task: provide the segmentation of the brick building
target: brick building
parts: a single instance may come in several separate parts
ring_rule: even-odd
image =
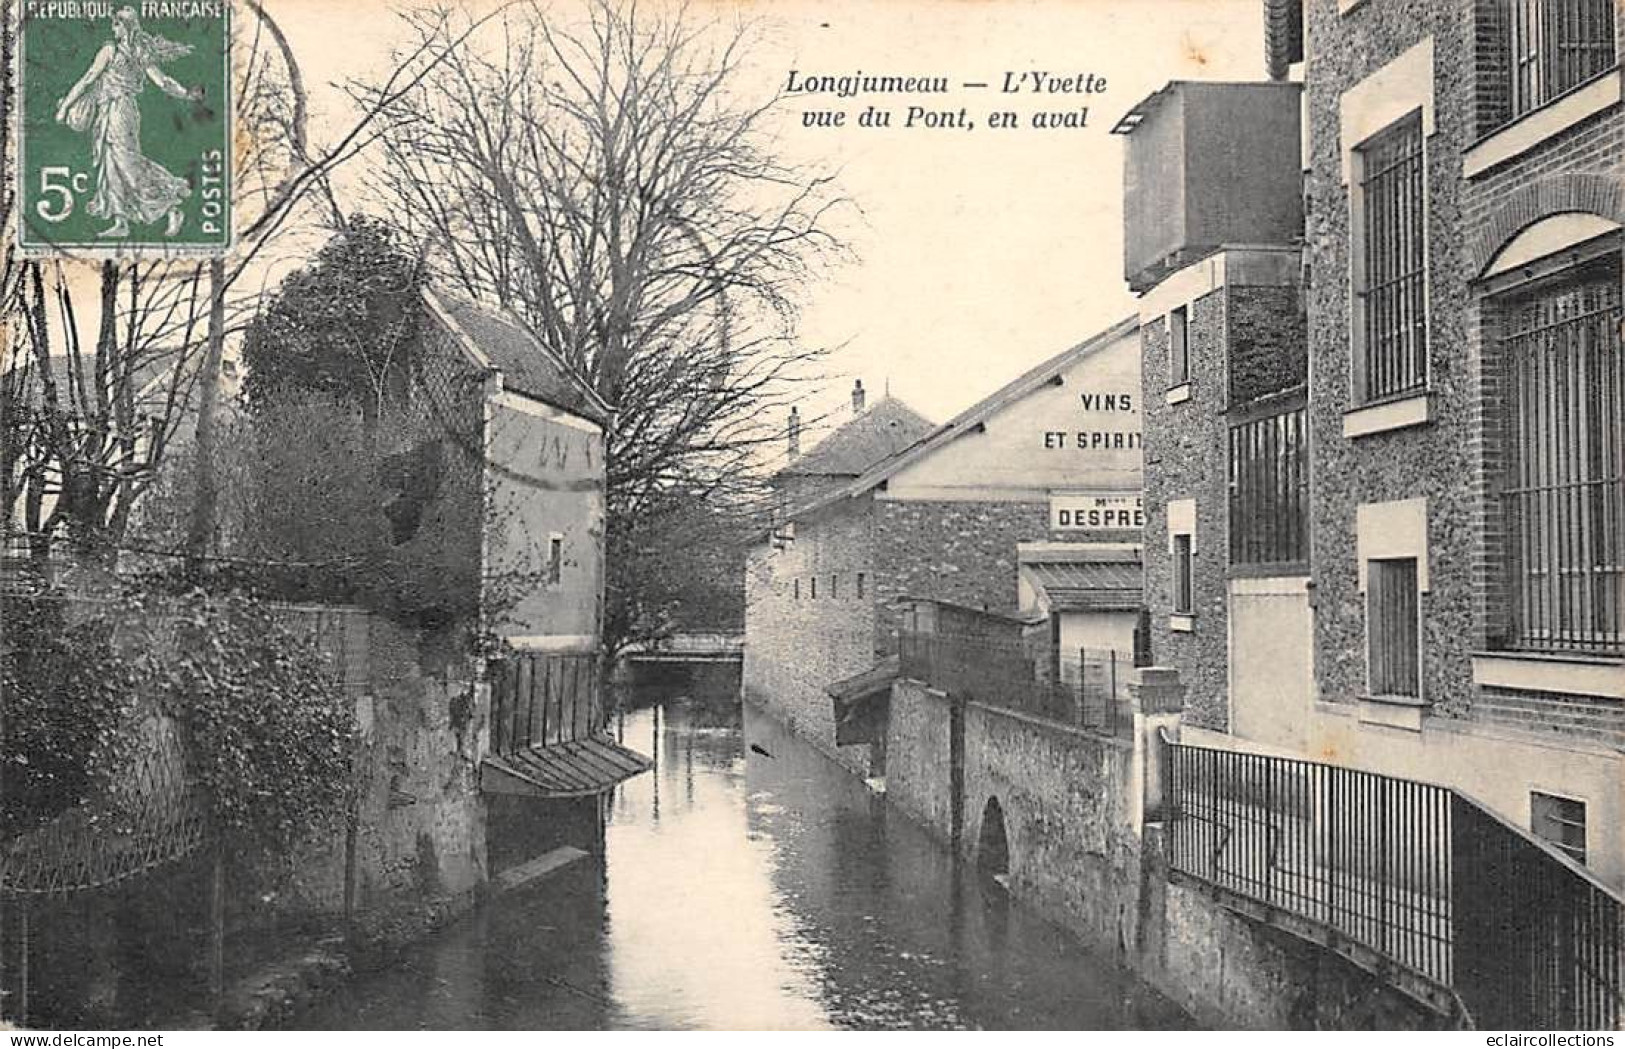
[[[1306,351],[1301,280],[1300,85],[1286,82],[1208,84],[1174,81],[1133,107],[1115,130],[1127,135],[1125,276],[1139,299],[1146,397],[1146,583],[1155,661],[1181,671],[1192,724],[1287,742],[1303,725],[1279,712],[1308,688],[1308,529],[1304,519]],[[1246,127],[1247,150],[1218,151],[1201,148],[1212,136]]]
[[[745,697],[768,707],[832,756],[864,775],[879,772],[883,762],[863,740],[841,747],[828,686],[870,670],[894,653],[897,602],[904,597],[936,599],[997,613],[1019,612],[1023,596],[1022,565],[1028,565],[1027,603],[1038,602],[1032,566],[1065,560],[1067,582],[1077,578],[1075,553],[1060,559],[1023,543],[1099,544],[1108,560],[1138,549],[1141,470],[1139,344],[1134,323],[1126,321],[1052,358],[895,454],[886,455],[853,478],[831,481],[808,501],[790,505],[775,528],[747,557]],[[1133,610],[1099,608],[1095,633],[1073,621],[1068,643],[1132,646]],[[1115,587],[1122,562],[1113,560],[1108,583]],[[847,440],[838,429],[823,444]]]
[[[1273,142],[1271,164],[1303,170],[1302,329],[1307,354],[1305,415],[1263,443],[1275,485],[1249,487],[1247,471],[1260,445],[1238,431],[1239,419],[1177,418],[1165,400],[1147,418],[1148,599],[1160,627],[1156,657],[1189,672],[1194,721],[1230,733],[1229,741],[1457,787],[1617,886],[1625,881],[1625,527],[1625,368],[1620,359],[1620,222],[1625,219],[1625,115],[1620,111],[1620,17],[1609,0],[1270,0],[1274,71],[1302,70],[1302,144]],[[1235,271],[1228,254],[1193,236],[1186,252],[1143,284],[1148,377],[1169,364],[1169,287]],[[1194,370],[1232,387],[1245,336],[1194,297],[1187,339]],[[1259,578],[1247,543],[1292,545],[1305,514],[1310,525],[1298,573]],[[1268,636],[1237,620],[1246,598],[1268,598]],[[1130,169],[1155,163],[1155,141],[1130,142]],[[1177,454],[1185,446],[1212,448],[1205,472]],[[1296,366],[1297,347],[1282,341],[1279,385]],[[1130,245],[1130,281],[1144,268]],[[1254,673],[1275,666],[1267,687]]]

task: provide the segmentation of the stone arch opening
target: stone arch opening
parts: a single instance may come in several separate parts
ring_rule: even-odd
[[[984,808],[981,821],[976,858],[978,872],[984,875],[997,878],[1009,874],[1009,853],[1008,840],[1003,810],[997,798],[989,798]]]

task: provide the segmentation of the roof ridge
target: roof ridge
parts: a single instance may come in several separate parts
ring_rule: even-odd
[[[784,466],[778,473],[793,476],[799,474],[856,477],[879,462],[914,443],[935,427],[931,420],[899,398],[889,395],[846,418],[827,432],[804,453]]]
[[[454,310],[467,310],[484,323],[499,325],[521,340],[551,368],[562,382],[584,401],[589,409],[603,415],[602,423],[616,410],[593,386],[590,382],[550,347],[510,316],[505,309],[498,309],[455,292],[448,292],[426,284],[421,291],[421,297],[431,310],[440,316],[466,350],[474,356],[479,366],[490,368],[504,375],[504,384],[518,377],[508,373],[512,370],[492,359],[486,347],[466,329]],[[560,404],[555,406],[570,409],[569,405]],[[533,396],[538,391],[527,391]]]
[[[945,422],[927,432],[908,445],[876,461],[862,471],[851,483],[841,485],[799,508],[795,513],[809,513],[845,497],[854,497],[871,489],[911,462],[915,456],[929,452],[934,446],[1002,409],[1018,395],[1024,395],[1043,381],[1045,376],[1082,358],[1113,345],[1138,329],[1138,315],[1131,314],[1062,351],[1036,364]]]

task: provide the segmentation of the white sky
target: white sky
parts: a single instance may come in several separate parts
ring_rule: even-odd
[[[803,130],[797,105],[783,109],[777,130],[780,147],[795,160],[839,169],[842,190],[863,209],[839,225],[860,260],[806,290],[803,338],[810,345],[844,346],[830,362],[831,382],[802,411],[812,418],[843,404],[855,376],[877,397],[885,387],[938,422],[979,399],[1022,370],[1109,325],[1133,310],[1121,274],[1121,139],[1107,133],[1123,111],[1170,79],[1263,79],[1262,2],[1250,0],[700,0],[701,13],[765,20],[769,45],[752,59],[752,77],[741,89],[765,98],[784,84],[787,73],[944,75],[957,87],[952,96],[922,96],[928,106],[968,106],[976,121],[990,108],[1091,109],[1086,130]],[[347,101],[332,83],[380,73],[401,36],[391,5],[353,0],[264,0],[267,9],[289,35],[312,92],[315,138],[348,116]],[[958,90],[961,81],[1000,83],[1006,70],[1104,75],[1105,93],[1005,102],[995,90]],[[892,95],[891,105],[915,100]]]

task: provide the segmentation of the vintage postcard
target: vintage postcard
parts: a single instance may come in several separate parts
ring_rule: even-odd
[[[1625,1025],[1625,130],[1618,0],[10,0],[3,0],[6,157],[0,295],[0,1020],[66,1046],[87,1029],[200,1045],[241,1029],[336,1046],[353,1032],[644,1031],[1093,1031],[1109,1043],[1165,1043],[1222,1031],[1404,1031],[1497,1046],[1612,1047]]]

